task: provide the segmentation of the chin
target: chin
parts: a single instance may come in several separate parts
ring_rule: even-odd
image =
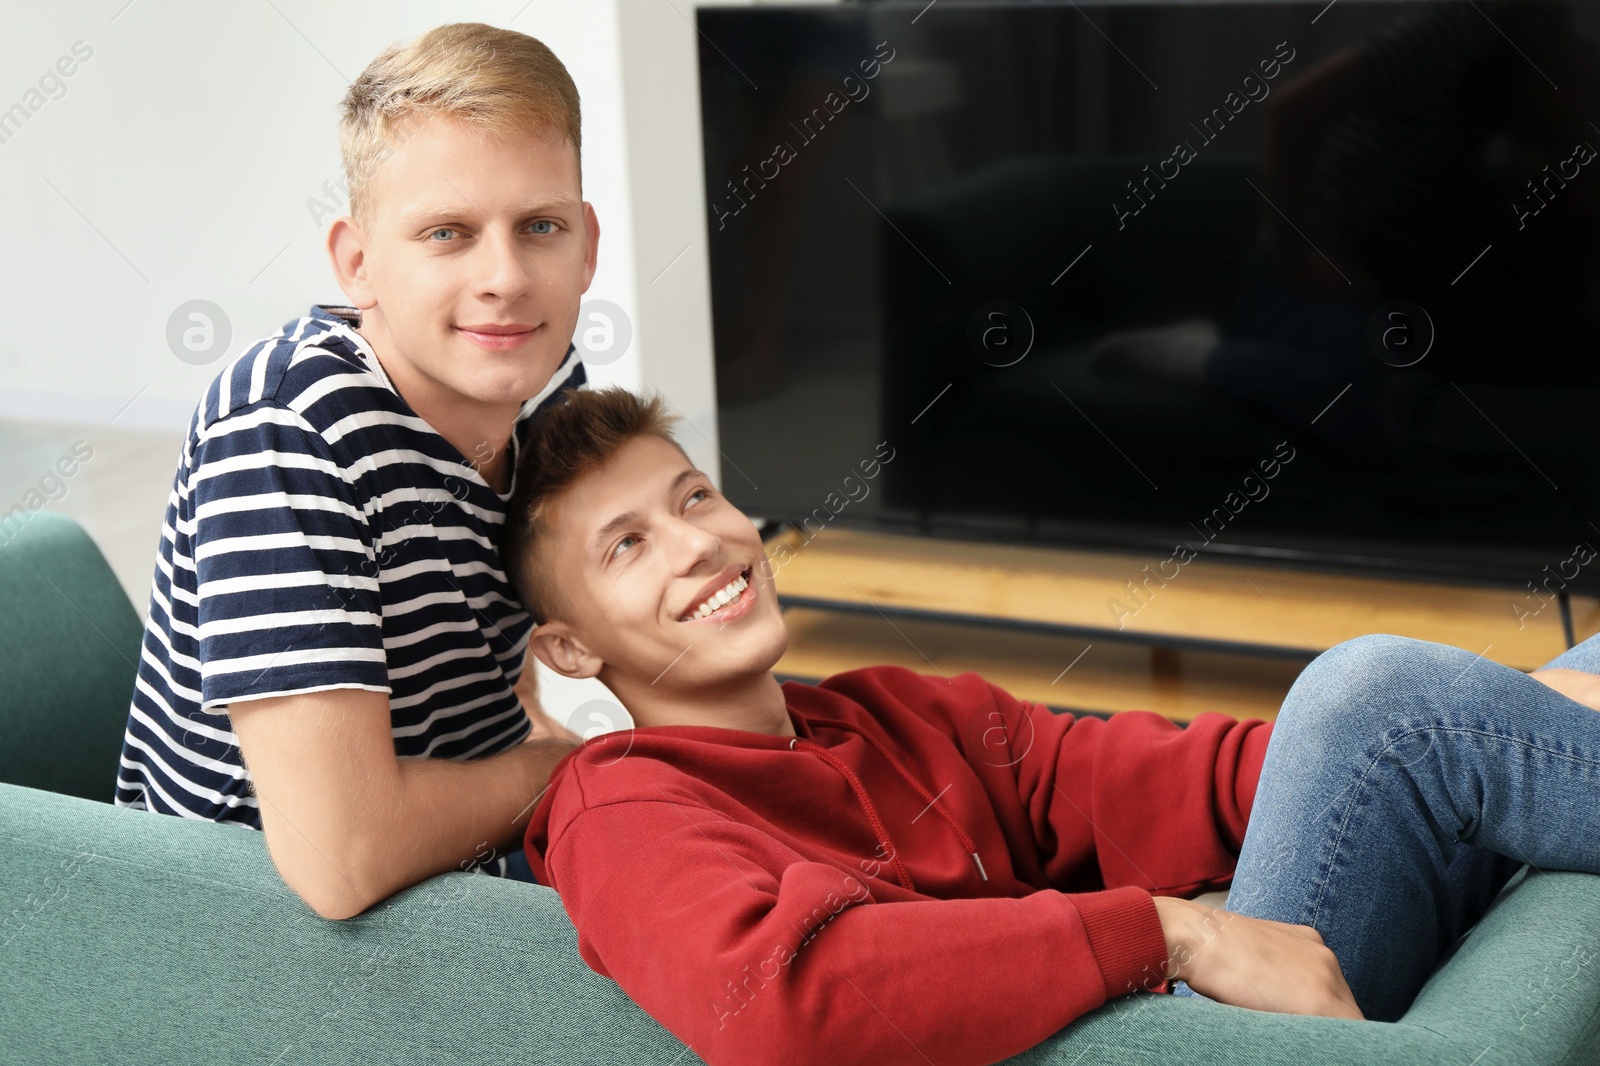
[[[764,639],[750,648],[748,652],[739,657],[741,661],[730,669],[741,674],[766,673],[772,671],[787,649],[788,643],[787,627],[780,615],[776,620],[775,631],[770,638]]]
[[[525,369],[492,368],[473,378],[459,383],[458,391],[481,403],[502,406],[525,403],[545,388],[559,363],[554,366],[532,370]]]

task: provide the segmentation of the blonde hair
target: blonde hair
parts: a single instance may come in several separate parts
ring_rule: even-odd
[[[407,42],[393,44],[371,62],[348,89],[341,103],[340,146],[352,216],[365,228],[371,217],[373,183],[379,168],[399,145],[393,139],[403,121],[440,113],[462,121],[481,132],[510,139],[532,132],[565,136],[578,158],[581,189],[580,95],[565,66],[545,44],[525,34],[480,23],[453,23],[437,27]]]

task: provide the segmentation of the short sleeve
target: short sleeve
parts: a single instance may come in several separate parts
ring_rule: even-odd
[[[196,448],[188,480],[188,528],[175,531],[192,552],[195,567],[202,708],[247,699],[336,688],[390,692],[383,641],[378,559],[368,520],[348,470],[336,460],[325,439],[299,413],[274,403],[259,403],[233,412],[210,427]]]

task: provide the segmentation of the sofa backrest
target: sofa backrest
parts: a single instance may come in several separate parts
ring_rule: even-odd
[[[87,533],[70,518],[43,511],[22,516],[21,526],[8,525],[0,537],[0,705],[0,781],[111,803],[142,640],[142,624],[106,561]]]
[[[689,1066],[699,1060],[609,981],[590,970],[577,951],[575,931],[553,889],[480,873],[448,872],[411,887],[349,920],[319,917],[281,881],[258,831],[0,784],[0,1022],[0,1062],[169,1066],[176,1063],[251,1063],[299,1066],[544,1063],[583,1066],[617,1063]]]

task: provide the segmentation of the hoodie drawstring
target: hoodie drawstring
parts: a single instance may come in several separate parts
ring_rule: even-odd
[[[900,859],[898,851],[859,780],[842,761],[817,745],[807,742],[806,750],[826,762],[842,775],[855,793],[875,831],[880,845],[888,849],[891,864],[901,885],[910,891],[916,891],[914,883]],[[791,741],[791,749],[796,749],[800,740],[796,738]]]
[[[816,718],[812,722],[846,729],[855,733],[871,744],[899,774],[936,812],[953,829],[984,881],[988,879],[975,843],[939,802],[937,796],[929,792],[876,738],[847,722]],[[901,884],[909,890],[915,891],[914,884],[899,857],[899,853],[859,780],[842,761],[814,743],[806,742],[808,751],[827,762],[845,777],[857,797],[879,837],[879,843],[889,849],[892,865]],[[791,749],[796,749],[801,740],[795,737],[791,742]]]

